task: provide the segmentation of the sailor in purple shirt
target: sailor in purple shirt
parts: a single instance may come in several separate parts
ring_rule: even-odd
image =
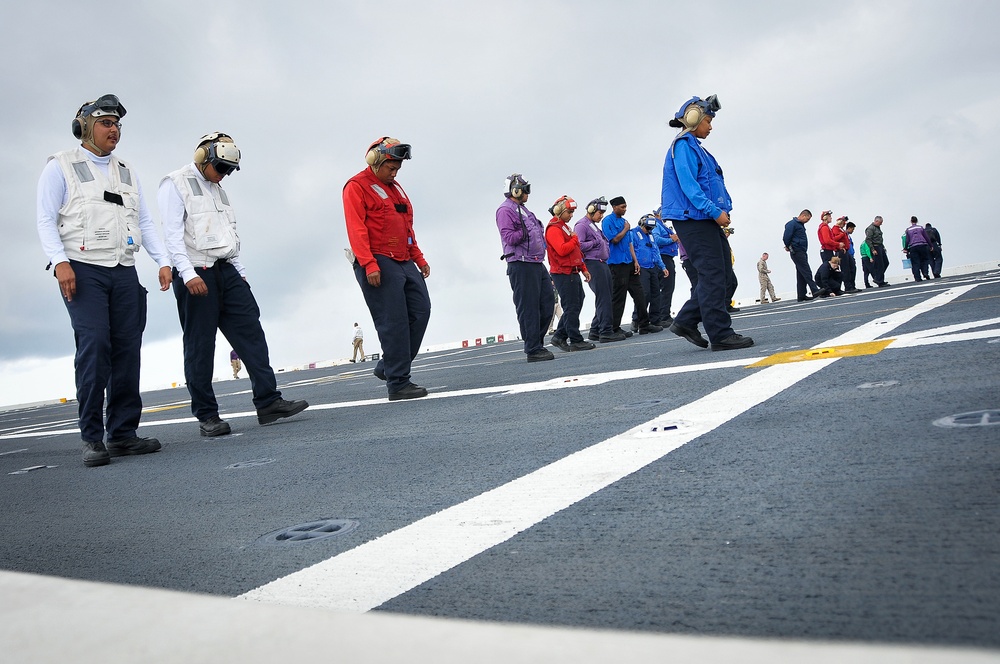
[[[903,248],[911,262],[911,268],[914,280],[918,282],[924,279],[930,279],[929,272],[931,257],[931,243],[923,227],[919,225],[917,217],[912,215],[910,224],[902,237]]]
[[[554,355],[544,347],[544,336],[554,312],[554,290],[551,278],[543,262],[546,252],[543,224],[524,206],[530,194],[530,183],[517,172],[506,178],[504,192],[505,200],[496,211],[496,221],[503,247],[501,259],[507,261],[507,273],[511,286],[520,332],[528,362],[534,362],[554,359]]]
[[[595,315],[591,324],[588,338],[592,341],[609,342],[620,341],[626,338],[624,334],[613,332],[612,313],[612,275],[607,263],[609,255],[609,244],[601,229],[601,222],[608,205],[607,201],[603,196],[589,202],[585,209],[586,215],[575,224],[574,231],[578,237],[587,268],[591,275],[590,286],[595,295]]]

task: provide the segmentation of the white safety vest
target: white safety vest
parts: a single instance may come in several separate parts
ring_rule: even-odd
[[[112,155],[109,162],[107,177],[84,155],[81,147],[53,154],[49,159],[57,160],[65,178],[67,189],[67,200],[58,212],[58,229],[67,257],[72,260],[108,267],[119,265],[131,266],[135,265],[135,254],[142,245],[142,237],[139,225],[139,189],[129,166]]]
[[[239,255],[240,243],[236,228],[235,213],[224,190],[220,186],[201,177],[192,164],[188,165],[167,175],[163,180],[170,179],[179,192],[185,206],[184,225],[184,240],[188,256],[195,267],[211,267],[218,259],[232,259]]]

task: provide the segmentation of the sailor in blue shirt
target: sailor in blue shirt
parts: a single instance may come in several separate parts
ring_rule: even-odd
[[[640,268],[639,278],[648,304],[648,317],[651,323],[658,325],[657,321],[661,320],[660,299],[661,284],[668,272],[660,256],[659,248],[653,235],[657,222],[655,217],[650,213],[641,218],[637,227],[629,232],[630,237],[635,255]],[[639,313],[636,309],[633,313],[633,326],[636,322]]]
[[[730,224],[729,212],[733,204],[724,183],[722,170],[715,158],[701,146],[701,140],[706,138],[712,130],[712,121],[721,106],[714,94],[705,100],[695,96],[684,103],[669,124],[681,129],[667,151],[664,165],[661,199],[663,217],[671,222],[698,274],[698,281],[689,299],[677,313],[671,331],[700,347],[707,348],[710,340],[713,351],[747,348],[753,345],[753,339],[735,333],[727,306],[727,265],[732,260],[723,229]],[[698,323],[703,323],[709,339],[705,339],[698,331]]]
[[[629,234],[630,226],[623,216],[627,210],[627,204],[623,196],[617,196],[609,201],[613,211],[602,219],[602,231],[610,245],[608,264],[612,274],[612,318],[613,332],[631,336],[630,332],[624,332],[620,326],[625,307],[626,292],[631,296],[639,313],[632,329],[644,334],[663,330],[659,326],[651,325],[648,318],[646,300],[639,277],[640,268],[635,256]]]

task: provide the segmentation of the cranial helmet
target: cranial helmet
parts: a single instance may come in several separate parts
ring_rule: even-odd
[[[411,159],[411,145],[400,143],[399,139],[384,136],[371,144],[366,153],[365,161],[375,172],[386,160],[395,160],[399,161]]]
[[[504,196],[519,199],[524,194],[531,194],[531,185],[520,173],[514,173],[506,178],[504,188]]]
[[[93,143],[93,127],[96,120],[101,117],[108,116],[114,116],[120,120],[126,113],[126,109],[115,94],[106,94],[96,100],[85,102],[78,110],[72,124],[72,132],[75,138],[96,147]]]
[[[215,132],[205,135],[200,138],[194,154],[194,161],[203,171],[204,165],[210,164],[222,175],[227,175],[240,169],[239,163],[241,158],[241,153],[231,137],[227,134],[220,132]]]
[[[690,131],[696,128],[701,122],[705,116],[715,117],[717,111],[721,109],[721,104],[714,93],[704,100],[696,96],[683,103],[678,112],[674,114],[674,119],[669,122],[670,126],[683,128]]]
[[[559,197],[549,210],[550,214],[557,217],[565,211],[574,211],[578,208],[576,202],[571,198],[565,195]]]

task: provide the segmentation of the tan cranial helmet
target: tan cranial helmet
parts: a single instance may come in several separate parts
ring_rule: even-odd
[[[227,175],[240,169],[239,163],[241,158],[241,153],[231,137],[227,134],[220,132],[215,132],[205,135],[200,138],[194,154],[194,163],[203,170],[205,165],[210,164],[222,175]]]
[[[408,144],[404,144],[395,138],[384,136],[371,144],[366,152],[365,161],[371,167],[373,171],[377,170],[386,160],[394,160],[399,161],[411,159],[411,146]]]

